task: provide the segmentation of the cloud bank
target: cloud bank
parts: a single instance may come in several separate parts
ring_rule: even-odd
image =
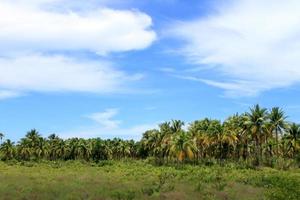
[[[31,50],[29,51],[72,50],[87,50],[104,54],[121,51],[136,50],[146,48],[155,40],[156,36],[154,31],[150,30],[152,23],[151,18],[147,15],[138,11],[124,10],[117,10],[106,8],[102,8],[81,12],[67,11],[69,12],[56,12],[42,9],[40,6],[27,6],[23,4],[13,3],[8,3],[8,1],[0,2],[0,24],[1,30],[0,35],[1,51]]]
[[[14,97],[24,92],[39,91],[37,92],[58,91],[71,91],[105,93],[108,92],[118,92],[119,88],[126,88],[126,84],[131,81],[136,81],[142,77],[138,74],[128,74],[116,68],[111,62],[87,59],[77,59],[73,53],[84,52],[89,52],[104,56],[110,53],[137,50],[143,49],[151,45],[156,38],[155,32],[151,30],[152,22],[151,17],[141,12],[132,10],[118,10],[107,8],[102,6],[91,10],[77,11],[71,10],[57,11],[54,9],[47,9],[51,4],[56,5],[62,4],[66,1],[56,0],[44,0],[40,1],[32,0],[28,1],[20,0],[0,0],[0,98],[5,98]]]
[[[222,78],[206,80],[201,79],[201,82],[224,89],[226,93],[231,96],[253,96],[270,89],[287,87],[299,83],[300,79],[300,2],[296,0],[280,1],[282,0],[231,0],[225,4],[220,1],[216,4],[215,11],[209,16],[186,22],[176,22],[169,33],[185,42],[185,44],[180,51],[191,62],[200,66],[199,70],[210,70]],[[200,77],[192,77],[196,80]]]

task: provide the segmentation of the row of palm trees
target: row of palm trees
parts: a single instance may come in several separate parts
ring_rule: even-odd
[[[116,159],[120,159],[126,157],[136,157],[135,152],[136,147],[136,143],[132,140],[128,141],[115,138],[116,139],[110,140],[103,140],[99,138],[91,139],[73,138],[65,140],[61,139],[56,134],[51,134],[48,138],[44,138],[34,129],[26,133],[28,134],[23,138],[16,144],[9,139],[2,143],[0,150],[2,160],[9,160],[13,159],[22,160],[37,160],[41,159],[56,160],[68,160],[83,159],[88,161],[91,160],[97,161],[101,160]]]
[[[273,108],[269,111],[265,108],[262,108],[258,105],[256,105],[247,112],[240,115],[236,114],[228,118],[222,123],[218,120],[206,119],[195,121],[189,125],[188,130],[183,130],[184,122],[176,120],[164,123],[159,126],[159,130],[150,130],[145,133],[141,141],[143,146],[147,149],[148,154],[167,162],[175,158],[179,161],[190,160],[195,161],[208,158],[213,158],[223,160],[227,159],[236,160],[245,160],[250,159],[254,160],[256,164],[275,158],[281,157],[288,158],[300,158],[300,124],[286,122],[286,116],[283,110],[277,107]]]
[[[91,139],[72,138],[64,140],[53,134],[47,138],[43,138],[36,130],[31,130],[16,144],[8,140],[2,143],[0,149],[0,156],[2,160],[8,160],[12,159],[23,160],[36,160],[40,159],[57,160],[68,160],[83,159],[89,161],[95,161],[112,159],[133,158],[140,159],[149,157],[153,157],[160,162],[194,162],[206,159],[231,160],[253,160],[257,164],[279,157],[295,159],[300,158],[300,126],[295,123],[289,123],[283,110],[277,107],[268,110],[256,105],[247,112],[242,114],[236,114],[227,118],[224,122],[217,120],[207,118],[195,121],[189,124],[188,128],[184,128],[184,122],[178,120],[174,120],[160,124],[158,129],[149,130],[144,133],[141,141],[114,139],[103,140],[99,138]],[[1,140],[4,136],[2,133]]]

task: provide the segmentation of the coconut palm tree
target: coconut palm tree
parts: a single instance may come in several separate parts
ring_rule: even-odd
[[[22,160],[29,160],[32,154],[32,150],[30,140],[29,142],[28,138],[22,138],[19,142],[19,144],[17,146],[18,158]]]
[[[244,123],[255,142],[255,152],[256,164],[260,164],[259,163],[262,157],[262,147],[261,140],[264,134],[264,133],[263,129],[266,123],[267,117],[267,109],[265,108],[261,108],[258,104],[251,108],[250,107],[250,112],[247,112],[245,115],[245,121]]]
[[[220,121],[218,120],[209,120],[209,125],[206,131],[207,136],[208,134],[209,140],[209,147],[207,150],[207,154],[211,156],[212,157],[219,158],[221,157],[222,149],[222,145],[221,140],[220,138],[223,132],[223,127]]]
[[[279,144],[278,135],[282,133],[286,127],[287,125],[285,121],[287,117],[284,112],[283,110],[278,107],[273,107],[275,108],[272,108],[270,113],[268,117],[269,119],[269,123],[270,123],[272,128],[275,133],[276,149],[276,156],[278,156],[279,152]]]
[[[226,135],[231,137],[227,138],[231,140],[227,142],[229,142],[233,147],[235,143],[235,157],[236,159],[240,159],[241,155],[245,160],[247,158],[248,150],[248,144],[249,136],[247,133],[247,128],[244,124],[244,116],[242,115],[236,114],[232,116],[231,116],[224,121],[223,126],[223,131]],[[227,140],[226,138],[223,139]]]
[[[184,122],[180,120],[173,120],[172,119],[170,128],[173,133],[177,133],[181,131],[183,126],[184,126]]]
[[[15,149],[14,147],[14,143],[12,142],[8,139],[9,140],[5,140],[7,141],[3,143],[0,148],[0,151],[3,156],[3,158],[1,159],[5,160],[9,160],[13,158],[14,156]]]
[[[296,124],[297,123],[292,123],[288,129],[288,134],[290,134],[286,137],[289,139],[290,147],[288,148],[293,149],[293,156],[295,156],[300,145],[299,146],[300,136],[300,125]]]
[[[62,155],[60,152],[59,154],[60,150],[60,146],[61,148],[60,144],[63,140],[60,139],[57,135],[53,134],[52,134],[48,136],[48,144],[47,142],[48,148],[48,158],[51,160],[56,160],[60,158],[63,158],[64,150]],[[64,147],[64,144],[63,145]]]
[[[180,131],[180,132],[176,134],[171,143],[170,152],[171,155],[175,155],[176,159],[181,162],[187,158],[192,159],[194,158],[194,155],[197,149],[196,142],[196,141],[192,139],[192,137],[183,131]]]
[[[142,141],[144,148],[148,150],[150,155],[153,156],[159,157],[161,158],[163,154],[163,146],[162,142],[164,138],[164,134],[162,132],[155,129],[147,131],[146,131],[143,136]]]
[[[35,146],[34,150],[36,156],[36,160],[37,159],[47,158],[50,150],[49,149],[49,144],[44,138],[40,137],[39,139],[38,137],[38,142],[36,148]]]
[[[107,141],[103,140],[102,140],[99,138],[95,139],[94,139],[92,143],[92,156],[93,160],[98,161],[102,160],[106,160],[111,159],[112,153],[112,151]]]
[[[231,153],[228,151],[232,151],[237,148],[236,147],[238,140],[238,133],[239,135],[242,131],[241,127],[237,126],[235,119],[235,118],[231,117],[233,118],[228,118],[223,124],[223,130],[220,135],[219,138],[222,148],[221,157],[222,159],[226,159],[229,153]]]
[[[197,120],[191,123],[188,128],[188,131],[191,136],[192,137],[196,140],[197,150],[198,150],[197,157],[198,161],[201,157],[204,158],[205,158],[207,153],[207,150],[210,144],[210,138],[208,134],[208,129],[210,124],[210,120],[207,118],[206,118],[202,120]]]

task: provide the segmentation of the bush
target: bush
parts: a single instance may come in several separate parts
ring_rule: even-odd
[[[158,189],[157,185],[154,183],[152,185],[144,186],[141,190],[144,195],[150,196],[154,194],[155,192],[159,192]]]
[[[281,170],[287,170],[297,166],[297,165],[296,161],[291,159],[277,158],[274,165],[274,168]]]
[[[10,160],[6,160],[5,163],[10,166],[17,165],[18,163],[18,161],[14,159]]]
[[[126,191],[116,191],[112,194],[112,198],[114,199],[121,200],[133,200],[135,197],[135,192],[130,190]]]
[[[27,167],[32,167],[36,166],[36,162],[24,161],[23,161],[19,163],[21,164],[19,165]]]
[[[99,162],[96,164],[100,167],[108,166],[112,166],[113,165],[113,161],[109,160],[104,160]]]

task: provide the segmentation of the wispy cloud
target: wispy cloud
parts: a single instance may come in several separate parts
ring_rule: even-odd
[[[132,139],[137,140],[141,139],[142,135],[145,131],[150,129],[157,128],[157,123],[141,124],[135,125],[128,127],[122,127],[122,120],[116,120],[115,118],[119,114],[119,110],[115,108],[111,108],[103,111],[104,112],[98,112],[85,116],[97,123],[92,126],[83,126],[73,130],[74,131],[62,132],[58,134],[64,138],[80,137],[83,138],[92,138],[99,137],[104,139],[113,138]]]
[[[114,109],[107,109],[103,112],[94,113],[90,115],[86,116],[96,122],[100,125],[105,129],[110,129],[108,130],[119,128],[121,121],[117,120],[114,120],[113,117],[115,117],[118,113],[118,109],[112,108]]]
[[[21,94],[17,92],[6,90],[1,90],[0,88],[0,100],[12,98],[21,96],[23,94]]]
[[[187,22],[176,22],[173,26],[170,33],[174,36],[185,41],[185,46],[179,51],[186,56],[189,61],[221,75],[222,79],[209,80],[201,81],[207,84],[224,89],[228,95],[256,95],[264,91],[276,88],[288,87],[292,85],[300,82],[300,35],[300,2],[296,0],[283,1],[277,0],[233,0],[226,3],[219,1],[213,13],[207,17]]]

